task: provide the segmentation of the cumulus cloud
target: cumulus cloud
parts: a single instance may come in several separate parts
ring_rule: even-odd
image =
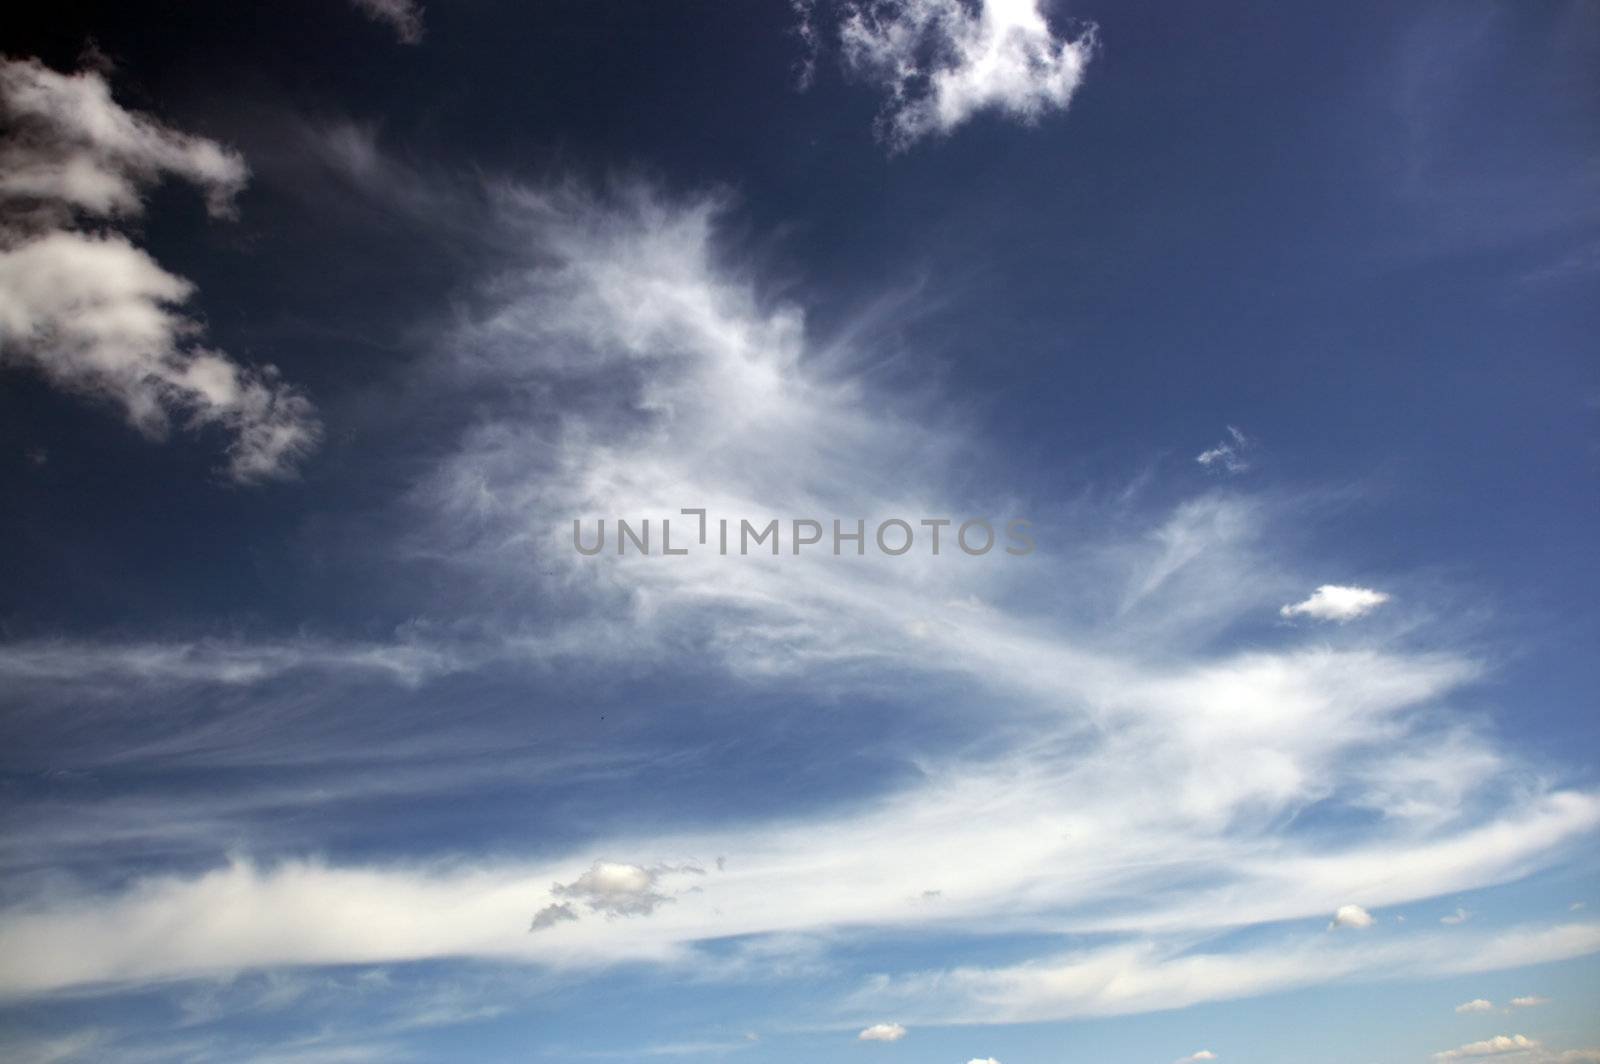
[[[402,43],[419,44],[424,36],[423,7],[414,0],[351,0],[354,6],[373,20],[388,25],[395,32]]]
[[[1208,1050],[1200,1050],[1200,1051],[1179,1059],[1173,1064],[1197,1064],[1197,1062],[1212,1061],[1219,1059],[1216,1054]]]
[[[590,869],[568,884],[554,884],[552,894],[582,902],[593,912],[608,916],[647,916],[672,899],[654,889],[663,869],[649,869],[636,865],[596,860]]]
[[[114,403],[140,433],[159,440],[176,417],[190,427],[217,426],[230,435],[228,473],[240,483],[285,476],[317,444],[321,430],[310,401],[282,381],[273,366],[247,367],[201,342],[202,325],[180,309],[194,294],[194,284],[168,272],[120,233],[86,233],[70,227],[78,217],[123,218],[140,215],[146,190],[166,175],[184,178],[203,190],[211,214],[227,215],[248,174],[241,157],[211,141],[175,131],[115,104],[103,75],[90,71],[64,76],[33,60],[0,60],[0,106],[10,126],[0,146],[0,362],[31,367],[61,389]]]
[[[35,59],[0,59],[0,109],[10,126],[0,147],[0,199],[6,203],[7,225],[58,226],[69,222],[75,210],[94,217],[138,216],[142,211],[145,191],[168,174],[189,181],[204,193],[209,212],[220,217],[232,214],[234,199],[247,182],[248,170],[240,155],[210,140],[168,128],[152,118],[125,110],[113,101],[106,77],[92,69],[68,76],[52,70]]]
[[[1226,427],[1227,438],[1196,456],[1196,462],[1208,469],[1234,474],[1246,472],[1252,466],[1247,454],[1254,449],[1254,441],[1238,428],[1230,425]]]
[[[968,1064],[1001,1064],[996,1058],[990,1057],[985,1058],[973,1058],[966,1063]]]
[[[907,1033],[907,1028],[897,1023],[878,1023],[867,1027],[858,1034],[858,1040],[864,1041],[887,1042],[894,1042],[903,1039]]]
[[[1280,615],[1286,618],[1303,616],[1318,620],[1344,622],[1360,618],[1388,601],[1391,596],[1368,588],[1334,585],[1321,585],[1305,601],[1280,607]]]
[[[1455,1007],[1455,1012],[1462,1014],[1492,1011],[1494,1007],[1491,1001],[1479,998],[1466,1002]]]
[[[1494,1056],[1538,1050],[1542,1047],[1540,1042],[1520,1034],[1507,1036],[1501,1035],[1488,1039],[1466,1044],[1457,1048],[1439,1052],[1434,1054],[1434,1060],[1445,1061]]]
[[[1373,926],[1375,921],[1371,914],[1364,908],[1358,905],[1349,904],[1339,907],[1335,913],[1332,921],[1329,925],[1329,929],[1346,928],[1364,929]]]
[[[1548,1003],[1550,999],[1543,997],[1534,995],[1514,997],[1509,1003],[1510,1007],[1515,1009],[1520,1008],[1538,1007]]]
[[[1057,35],[1040,9],[1039,0],[980,0],[976,7],[959,0],[864,0],[847,4],[839,35],[843,57],[848,69],[881,85],[889,94],[880,123],[881,132],[894,150],[902,150],[925,136],[947,134],[980,112],[994,111],[1025,122],[1034,122],[1050,111],[1066,109],[1082,80],[1096,43],[1094,27],[1084,27],[1076,37]]]

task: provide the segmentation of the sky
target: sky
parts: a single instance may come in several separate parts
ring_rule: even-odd
[[[274,5],[64,3],[6,18],[0,74],[0,1058],[21,1062],[673,1061],[1084,1064],[1577,1064],[1600,1061],[1600,608],[1600,11],[1591,2],[1158,5],[1132,0],[288,0]]]

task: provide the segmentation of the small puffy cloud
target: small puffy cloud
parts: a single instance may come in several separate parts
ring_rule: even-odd
[[[873,1042],[895,1042],[904,1038],[907,1033],[907,1028],[897,1023],[878,1023],[867,1027],[858,1034],[858,1040]]]
[[[1455,1013],[1462,1014],[1486,1012],[1492,1011],[1494,1007],[1491,1001],[1479,998],[1466,1002],[1455,1007]]]
[[[1204,1049],[1179,1059],[1173,1064],[1196,1064],[1196,1062],[1213,1061],[1219,1059],[1216,1053]]]
[[[593,912],[613,917],[649,915],[671,899],[655,890],[657,882],[664,869],[650,869],[637,865],[596,860],[591,868],[569,884],[554,884],[552,894],[582,902]]]
[[[996,1058],[990,1057],[985,1058],[974,1058],[968,1061],[968,1064],[1001,1064]]]
[[[1024,122],[1034,122],[1050,111],[1065,109],[1082,80],[1096,43],[1094,26],[1085,27],[1077,37],[1057,37],[1040,8],[1039,0],[979,0],[975,5],[959,0],[861,0],[845,4],[839,35],[846,68],[881,85],[890,96],[880,120],[880,131],[893,150],[902,150],[925,136],[947,134],[980,112],[995,111]]]
[[[212,215],[227,215],[248,174],[241,157],[213,142],[168,128],[115,104],[104,76],[94,70],[64,76],[33,60],[0,60],[0,114],[6,126],[0,153],[0,365],[27,366],[59,388],[120,407],[131,424],[148,438],[163,438],[175,417],[190,427],[217,426],[230,434],[228,474],[246,483],[286,475],[319,442],[320,426],[310,401],[282,382],[273,366],[250,368],[199,342],[201,324],[179,309],[193,296],[194,284],[167,271],[121,234],[73,229],[79,217],[126,218],[142,214],[144,192],[169,173],[186,179],[202,190]]]
[[[540,910],[533,918],[530,924],[529,932],[537,932],[565,922],[577,921],[579,917],[577,913],[569,903],[553,903]]]
[[[1322,585],[1305,601],[1281,607],[1280,614],[1286,618],[1303,616],[1318,620],[1330,620],[1342,623],[1361,617],[1389,600],[1390,595],[1367,588],[1333,585]]]
[[[1526,1008],[1542,1006],[1548,1003],[1549,999],[1545,997],[1533,995],[1512,998],[1508,1005],[1513,1008]]]
[[[1196,462],[1210,470],[1237,475],[1250,469],[1249,453],[1254,447],[1254,441],[1234,425],[1226,426],[1227,438],[1196,456]]]
[[[424,31],[422,6],[413,0],[351,0],[353,5],[373,20],[386,24],[394,30],[402,43],[417,44],[423,39]]]
[[[1470,919],[1471,915],[1468,911],[1463,908],[1457,908],[1454,912],[1440,918],[1440,923],[1451,926],[1463,924]]]
[[[1340,928],[1349,928],[1362,929],[1371,927],[1375,922],[1373,916],[1365,909],[1359,905],[1349,904],[1337,909],[1329,926],[1329,930]]]
[[[1480,1041],[1467,1044],[1454,1049],[1434,1053],[1434,1060],[1447,1061],[1493,1056],[1537,1050],[1541,1048],[1540,1042],[1520,1034],[1507,1036],[1503,1035]]]

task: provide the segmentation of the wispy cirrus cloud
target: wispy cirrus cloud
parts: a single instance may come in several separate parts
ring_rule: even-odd
[[[710,941],[932,926],[1021,934],[1097,936],[1103,947],[1017,969],[901,973],[839,1005],[853,1026],[890,1014],[918,1024],[981,1016],[1011,1020],[1135,1011],[1325,980],[1447,970],[1466,952],[1486,968],[1600,949],[1588,925],[1529,927],[1509,936],[1373,946],[1378,934],[1325,936],[1326,915],[1344,905],[1385,906],[1487,886],[1547,865],[1600,822],[1600,799],[1541,778],[1470,726],[1441,729],[1437,708],[1484,671],[1461,649],[1358,639],[1305,643],[1286,625],[1263,645],[1230,649],[1198,636],[1269,612],[1298,561],[1262,549],[1282,501],[1211,490],[1131,515],[1059,506],[1056,526],[1087,531],[1026,558],[578,557],[569,540],[574,515],[675,515],[686,505],[734,516],[1003,513],[1019,503],[951,469],[999,469],[950,413],[876,384],[860,340],[817,337],[800,306],[768,293],[721,239],[726,197],[674,196],[640,183],[604,189],[491,181],[480,193],[489,225],[482,279],[424,368],[430,404],[465,411],[466,428],[418,460],[424,471],[398,509],[414,519],[394,556],[448,572],[450,639],[472,644],[467,663],[563,664],[585,677],[643,663],[655,678],[714,672],[757,690],[891,694],[918,721],[913,773],[783,819],[757,813],[631,832],[609,825],[568,832],[559,852],[485,861],[233,860],[108,887],[61,888],[0,913],[0,985],[13,995],[256,968],[474,956],[577,971],[621,960],[695,964]],[[1254,952],[1197,954],[1197,938],[1280,922],[1298,926]],[[1297,821],[1310,806],[1366,824],[1358,837]],[[370,194],[417,186],[386,164]]]
[[[1210,470],[1236,474],[1247,472],[1252,466],[1251,452],[1255,449],[1255,441],[1235,426],[1229,425],[1227,429],[1227,438],[1200,453],[1195,459],[1198,464]]]
[[[402,43],[413,45],[420,44],[424,36],[424,8],[414,0],[349,0],[355,7],[372,20],[386,25],[391,28]]]

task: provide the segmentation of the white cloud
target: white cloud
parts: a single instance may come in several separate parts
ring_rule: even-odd
[[[1533,995],[1512,998],[1509,1004],[1512,1009],[1536,1007],[1548,1004],[1549,999],[1544,997]]]
[[[8,212],[43,212],[45,219],[26,213],[23,222],[65,224],[72,209],[97,217],[135,216],[143,212],[143,193],[167,174],[182,178],[202,189],[210,212],[221,217],[232,213],[234,199],[247,182],[248,170],[240,155],[210,140],[170,129],[149,117],[126,111],[112,100],[108,82],[95,70],[65,76],[34,60],[0,60],[0,108],[11,126],[0,146],[0,200],[7,201]]]
[[[174,131],[116,105],[104,78],[95,71],[63,76],[32,60],[0,60],[0,108],[12,124],[0,148],[0,201],[7,213],[0,231],[0,362],[30,366],[62,389],[117,404],[134,427],[150,438],[162,438],[175,416],[191,427],[218,426],[230,435],[228,473],[240,483],[287,475],[318,442],[321,430],[309,401],[281,381],[274,367],[249,368],[198,342],[202,325],[179,309],[195,292],[192,283],[168,272],[119,233],[83,233],[69,228],[75,216],[130,217],[142,213],[144,191],[167,174],[185,178],[202,189],[212,214],[228,214],[248,175],[240,156],[208,140]]]
[[[877,82],[890,93],[880,128],[891,146],[898,151],[929,135],[946,135],[978,113],[991,110],[1031,123],[1053,110],[1065,110],[1079,85],[1095,48],[1094,28],[1088,26],[1076,37],[1057,37],[1035,0],[981,0],[975,9],[960,0],[864,0],[847,4],[839,35],[844,61],[850,69]]]
[[[895,1007],[911,1022],[956,1024],[1045,1022],[1085,1017],[1127,1015],[1233,999],[1344,980],[1418,979],[1505,968],[1600,952],[1600,924],[1551,929],[1532,927],[1475,938],[1463,949],[1458,934],[1435,933],[1385,941],[1284,933],[1258,946],[1230,952],[1203,952],[1193,948],[1196,936],[1183,936],[1168,942],[1130,941],[1000,968],[954,968],[870,981],[850,1002],[855,1007]]]
[[[1344,928],[1364,929],[1373,926],[1375,921],[1371,914],[1364,908],[1358,905],[1348,904],[1339,907],[1335,913],[1332,921],[1329,925],[1329,929]]]
[[[350,0],[354,5],[371,19],[387,24],[393,29],[402,43],[419,44],[424,36],[423,7],[414,0]]]
[[[1445,925],[1452,926],[1463,924],[1469,920],[1471,915],[1467,910],[1458,907],[1454,912],[1440,918],[1440,923]]]
[[[228,472],[241,483],[284,475],[315,446],[320,434],[310,401],[282,383],[273,367],[253,369],[239,365],[221,352],[190,343],[200,326],[174,309],[194,292],[191,283],[168,273],[120,235],[93,236],[59,230],[0,250],[0,352],[7,361],[27,362],[63,389],[121,405],[130,423],[149,438],[163,438],[175,413],[191,426],[218,425],[231,434]]]
[[[1494,1007],[1491,1001],[1479,998],[1456,1006],[1454,1011],[1460,1014],[1484,1012],[1492,1011]]]
[[[1196,456],[1196,462],[1209,469],[1224,471],[1230,474],[1238,474],[1248,471],[1251,466],[1248,455],[1254,448],[1254,441],[1234,425],[1226,427],[1228,438]]]
[[[1541,1048],[1541,1043],[1519,1034],[1509,1036],[1503,1035],[1464,1045],[1458,1048],[1435,1053],[1433,1058],[1442,1061],[1494,1056],[1537,1050]]]
[[[1319,620],[1331,620],[1343,623],[1363,616],[1389,600],[1390,595],[1367,588],[1332,585],[1322,585],[1307,599],[1298,603],[1281,607],[1280,614],[1287,618],[1304,616]]]
[[[1283,600],[1279,588],[1305,585],[1273,541],[1274,500],[1215,491],[1136,517],[1089,507],[1055,513],[1062,529],[1097,529],[1026,559],[946,565],[947,559],[833,559],[576,558],[565,523],[574,514],[672,514],[689,504],[734,516],[987,513],[1012,504],[974,492],[965,473],[985,458],[947,417],[871,387],[864,341],[813,336],[799,307],[771,296],[720,245],[717,200],[669,201],[639,186],[600,193],[502,184],[490,188],[497,244],[526,254],[494,271],[446,338],[428,378],[431,401],[469,394],[475,418],[408,499],[409,549],[447,567],[498,639],[468,660],[509,660],[725,670],[754,686],[800,680],[820,694],[869,688],[888,669],[932,731],[965,721],[965,700],[922,696],[968,688],[997,739],[981,756],[930,746],[916,751],[917,773],[854,802],[779,821],[753,815],[641,838],[611,829],[546,859],[412,865],[231,862],[204,875],[165,875],[117,889],[52,890],[0,913],[0,986],[10,993],[256,967],[485,956],[562,969],[647,960],[731,972],[770,958],[725,960],[701,942],[759,941],[767,951],[841,927],[1096,935],[1106,949],[997,970],[915,973],[868,987],[847,1015],[945,1024],[1129,1012],[1345,978],[1503,967],[1600,948],[1590,925],[1526,928],[1496,939],[1467,929],[1396,937],[1317,934],[1313,922],[1355,897],[1373,908],[1449,896],[1546,868],[1600,822],[1600,798],[1556,789],[1466,723],[1447,746],[1468,774],[1398,756],[1436,746],[1436,708],[1482,670],[1452,649],[1303,645],[1285,628],[1279,645],[1220,651],[1202,638]],[[1324,833],[1295,814],[1310,806],[1381,814],[1357,836]],[[1259,924],[1274,936],[1260,950],[1196,954],[1201,942]],[[502,603],[557,598],[566,608],[553,624]],[[722,854],[723,870],[689,880],[685,856]],[[19,667],[70,672],[69,658],[29,653]],[[1039,588],[1090,589],[1041,610]],[[938,906],[907,903],[932,885],[942,892]],[[157,670],[185,671],[186,661],[156,654]],[[629,863],[597,870],[598,855],[628,855]]]
[[[1216,1054],[1208,1050],[1200,1050],[1200,1051],[1179,1059],[1173,1064],[1198,1064],[1198,1062],[1213,1061],[1219,1059]]]
[[[206,683],[248,685],[297,671],[338,671],[386,676],[408,685],[461,668],[465,663],[447,650],[416,643],[342,643],[305,639],[255,642],[214,640],[111,644],[69,640],[40,640],[0,643],[0,675],[13,684],[84,685],[137,682],[157,687]]]
[[[906,1028],[897,1023],[878,1023],[867,1027],[858,1034],[858,1040],[864,1041],[893,1042],[903,1039],[907,1033]]]
[[[663,870],[616,862],[596,861],[591,868],[569,884],[557,884],[552,887],[552,894],[582,902],[593,912],[608,916],[650,915],[660,906],[672,900],[655,889]]]
[[[1001,1064],[996,1058],[990,1057],[985,1058],[973,1058],[966,1063],[968,1064]]]

